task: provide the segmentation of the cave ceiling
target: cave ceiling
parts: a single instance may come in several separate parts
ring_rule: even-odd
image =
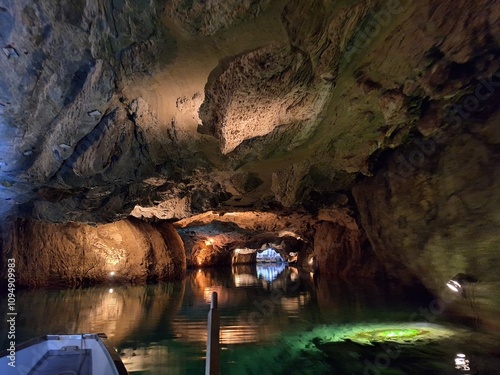
[[[359,177],[371,175],[379,157],[405,143],[412,135],[429,136],[443,128],[442,113],[472,86],[471,69],[476,80],[489,76],[499,68],[495,55],[500,33],[498,1],[478,1],[471,12],[467,1],[445,1],[438,7],[433,2],[350,0],[332,2],[317,0],[255,1],[147,0],[44,2],[2,0],[0,10],[2,52],[0,56],[0,194],[2,219],[11,216],[29,217],[52,222],[76,221],[90,223],[112,222],[131,215],[142,219],[180,221],[207,212],[220,216],[238,211],[316,214],[327,206],[348,210],[353,203],[350,192]],[[470,23],[489,31],[478,39]]]

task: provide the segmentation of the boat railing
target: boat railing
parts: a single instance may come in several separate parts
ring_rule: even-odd
[[[205,375],[220,375],[220,314],[218,308],[217,292],[212,292],[210,310],[208,314],[207,331],[207,339],[206,360]]]

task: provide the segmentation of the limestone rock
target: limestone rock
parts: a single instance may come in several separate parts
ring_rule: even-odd
[[[102,249],[96,254],[80,243],[95,231],[83,223],[113,222],[131,215],[153,221],[174,221],[185,243],[190,266],[201,256],[208,265],[226,261],[230,250],[239,245],[261,246],[269,242],[295,248],[301,254],[317,254],[319,269],[345,275],[380,275],[379,259],[388,275],[404,283],[421,283],[441,297],[443,281],[459,272],[478,273],[484,287],[479,296],[488,314],[499,314],[491,291],[498,282],[494,273],[498,258],[492,246],[498,239],[498,140],[499,58],[500,2],[487,0],[408,1],[330,1],[312,0],[264,1],[154,1],[150,0],[43,2],[6,0],[0,10],[0,219],[21,217],[51,222],[80,222],[61,226],[21,221],[38,245],[35,252],[45,271],[34,271],[35,283],[46,280],[47,254],[57,260],[53,244],[56,227],[69,234],[57,248],[79,280],[83,277],[67,251],[81,247],[98,261],[119,238],[112,232],[96,235]],[[170,277],[150,262],[160,254],[166,240],[152,224],[128,224],[123,232],[141,227],[136,250],[151,268],[135,268],[131,275]],[[17,228],[14,238],[27,255],[28,243]],[[210,252],[203,247],[209,231],[215,242]],[[363,230],[369,238],[373,252],[366,247]],[[35,267],[27,257],[25,268]]]
[[[329,274],[344,277],[354,276],[375,279],[385,277],[385,273],[384,266],[373,252],[364,232],[358,228],[350,229],[335,223],[323,222],[318,225],[315,231],[313,252],[318,271],[322,274]]]
[[[231,181],[233,185],[240,193],[246,193],[255,190],[265,182],[255,173],[249,172],[243,173],[239,173],[235,174],[231,177]]]
[[[490,302],[498,298],[498,261],[496,244],[500,240],[498,232],[500,205],[500,172],[498,154],[483,140],[476,139],[465,133],[447,133],[441,137],[415,142],[400,150],[389,160],[388,167],[379,171],[376,176],[361,183],[353,191],[360,212],[362,226],[366,231],[375,252],[387,268],[388,273],[401,280],[417,278],[431,291],[445,300],[450,297],[447,293],[446,282],[460,272],[475,275],[479,280],[476,297],[486,321],[499,314],[500,307]],[[495,122],[489,120],[483,127],[487,133],[497,127]],[[438,140],[447,144],[439,148]],[[465,306],[464,312],[471,314]]]
[[[18,220],[3,230],[3,245],[2,274],[5,275],[7,256],[16,260],[17,283],[21,286],[74,285],[86,285],[106,280],[126,282],[139,282],[179,278],[185,272],[186,264],[183,243],[172,225],[165,223],[155,226],[132,219],[93,227],[77,223],[59,224],[44,223],[40,221]]]
[[[221,30],[250,15],[255,16],[265,7],[269,4],[270,0],[229,0],[224,1],[220,0],[210,0],[206,1],[202,0],[189,1],[183,0],[168,1],[165,10],[166,14],[179,22],[188,31],[195,34],[200,33],[204,35],[212,35]]]
[[[498,68],[495,30],[499,16],[498,3],[485,1],[466,12],[470,3],[446,1],[436,7],[428,0],[415,7],[411,2],[376,2],[371,0],[327,3],[316,0],[277,2],[172,1],[165,4],[153,1],[108,1],[68,4],[36,4],[26,1],[8,1],[1,12],[3,48],[17,53],[2,54],[0,84],[1,131],[0,154],[2,212],[6,215],[15,207],[14,215],[59,222],[75,220],[96,223],[124,218],[138,205],[133,215],[169,219],[187,217],[204,209],[248,208],[262,210],[300,207],[314,211],[342,201],[349,206],[349,199],[336,199],[352,189],[358,175],[371,175],[374,161],[406,142],[417,130],[426,136],[439,135],[448,125],[443,119],[464,94],[474,92],[477,84],[491,78]],[[487,118],[493,112],[471,98],[466,104]],[[165,180],[164,184],[154,186],[145,182],[151,177]],[[252,176],[252,185],[240,182],[240,176]]]
[[[231,61],[223,61],[209,79],[205,94],[205,100],[200,109],[200,117],[208,131],[219,139],[223,155],[233,151],[242,141],[269,134],[278,126],[306,121],[318,115],[323,106],[317,103],[320,96],[307,86],[313,77],[310,64],[305,55],[293,51],[287,45],[270,45],[236,58]]]
[[[290,207],[296,202],[297,198],[296,194],[297,194],[299,185],[304,175],[304,170],[307,166],[300,164],[294,164],[282,170],[274,172],[272,178],[272,189],[275,195],[277,201],[281,203],[285,207]]]

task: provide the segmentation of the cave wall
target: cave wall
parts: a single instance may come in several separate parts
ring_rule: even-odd
[[[469,113],[467,118],[459,118],[447,131],[433,137],[413,139],[406,147],[400,149],[386,161],[387,166],[379,170],[374,177],[366,179],[354,188],[353,193],[358,206],[362,224],[378,257],[382,260],[389,274],[403,281],[416,276],[431,291],[445,301],[453,302],[466,316],[472,313],[468,301],[452,296],[445,286],[446,282],[460,272],[475,276],[480,280],[475,287],[475,298],[480,307],[481,317],[487,321],[496,319],[500,313],[500,275],[498,271],[500,256],[498,251],[500,219],[500,156],[499,152],[500,130],[498,123],[500,112],[494,103],[489,114],[487,103],[483,102],[483,113]]]
[[[175,220],[213,209],[221,221],[240,210],[268,211],[270,226],[244,228],[263,232],[258,242],[285,228],[303,235],[311,231],[304,224],[316,225],[313,249],[321,272],[342,275],[380,273],[379,258],[389,275],[406,283],[419,279],[436,294],[444,296],[441,286],[458,271],[478,275],[481,302],[491,312],[498,311],[496,293],[486,294],[498,281],[494,273],[499,261],[493,248],[498,239],[498,116],[500,2],[487,0],[399,1],[357,1],[327,2],[319,0],[261,1],[161,1],[133,0],[60,3],[6,0],[0,9],[0,38],[4,48],[0,58],[0,184],[0,219],[12,214],[54,222],[111,222],[127,216]],[[171,228],[131,220],[98,227],[75,224],[55,225],[32,221],[17,221],[2,230],[4,256],[16,254],[26,284],[41,285],[54,277],[76,283],[87,278],[102,279],[110,272],[106,258],[116,250],[130,255],[124,279],[164,278],[185,268],[184,254]],[[303,225],[275,218],[277,211],[304,208],[311,217],[327,206],[354,207],[349,191],[356,184],[353,194],[374,253],[366,246],[362,231],[330,219],[299,217]],[[189,244],[188,261],[194,264],[192,253],[212,264],[225,254],[220,246],[211,246]],[[175,250],[174,263],[165,259],[165,249]],[[119,244],[123,231],[130,240]],[[57,265],[51,274],[50,263]]]
[[[180,278],[185,273],[186,265],[183,243],[173,226],[167,223],[153,225],[134,219],[93,227],[88,225],[75,223],[57,224],[28,220],[18,220],[5,226],[3,244],[3,265],[2,272],[5,277],[7,259],[12,258],[16,259],[16,276],[18,285],[28,286],[67,285],[83,285],[102,281],[139,282]]]
[[[253,252],[255,253],[245,253],[233,254],[232,259],[232,265],[251,264],[253,264],[257,262],[257,252]]]
[[[62,180],[53,184],[49,182],[59,172],[65,172],[64,163],[71,162],[91,144],[99,140],[98,125],[105,117],[106,111],[116,109],[118,105],[109,105],[117,99],[114,94],[123,81],[136,74],[141,75],[161,60],[158,51],[168,38],[157,28],[159,3],[155,1],[129,1],[111,2],[107,1],[35,2],[29,0],[13,1],[2,1],[1,13],[0,42],[5,52],[0,59],[0,127],[5,135],[0,144],[2,154],[0,166],[2,181],[10,181],[4,193],[8,198],[1,212],[10,213],[11,208],[16,208],[32,199],[34,187],[47,184],[56,189],[67,198],[67,189],[71,187]],[[111,154],[107,155],[108,164],[116,152],[121,153],[117,147],[110,147]],[[96,172],[103,172],[97,159]],[[112,185],[99,192],[107,191]]]
[[[326,274],[344,277],[353,276],[367,278],[381,278],[385,276],[384,267],[372,250],[364,231],[357,226],[354,221],[351,226],[344,226],[337,223],[327,222],[321,222],[315,229],[313,250],[315,266],[320,274]]]
[[[317,222],[313,226],[313,230],[308,241],[304,242],[301,250],[298,255],[298,264],[315,270],[324,275],[339,277],[358,277],[370,279],[382,279],[386,277],[385,267],[373,250],[364,230],[358,223],[353,212],[347,209],[332,208],[320,210],[316,218]]]

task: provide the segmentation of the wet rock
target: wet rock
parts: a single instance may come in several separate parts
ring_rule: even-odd
[[[499,312],[499,307],[486,301],[496,297],[500,280],[496,271],[496,243],[499,239],[496,228],[499,224],[499,205],[500,173],[498,156],[487,143],[463,133],[455,134],[447,133],[440,138],[441,143],[446,140],[445,146],[439,147],[436,139],[421,140],[401,149],[389,160],[388,167],[379,171],[375,177],[366,180],[354,188],[353,192],[361,217],[361,221],[375,252],[387,268],[389,273],[400,280],[410,280],[416,277],[428,288],[445,301],[459,301],[447,292],[446,282],[460,272],[474,275],[480,279],[476,297],[486,321]],[[482,126],[486,133],[497,127],[493,119]],[[471,314],[463,300],[464,314]],[[423,149],[419,146],[434,146]]]
[[[320,274],[328,274],[343,277],[355,276],[373,279],[376,278],[383,278],[385,275],[384,265],[373,252],[369,243],[363,230],[357,227],[356,223],[353,220],[347,228],[342,222],[321,222],[315,227],[313,253],[316,266]],[[349,216],[345,217],[349,222],[350,220]]]
[[[497,168],[498,120],[498,58],[500,8],[498,1],[479,0],[473,7],[468,0],[432,2],[333,2],[314,0],[221,2],[176,0],[165,3],[136,0],[58,3],[21,1],[6,1],[0,10],[0,47],[7,51],[0,54],[0,183],[1,217],[20,216],[55,222],[111,222],[130,216],[175,221],[181,229],[190,217],[203,223],[222,222],[237,212],[233,218],[235,242],[250,241],[248,232],[260,232],[253,244],[272,239],[281,231],[295,232],[309,241],[306,251],[312,253],[315,239],[320,268],[342,273],[377,274],[370,252],[365,253],[364,238],[347,218],[359,217],[375,254],[388,269],[388,273],[403,282],[422,282],[437,295],[444,279],[459,271],[483,273],[487,289],[496,283],[491,270],[497,259],[491,248],[496,239]],[[324,209],[345,207],[343,222]],[[323,236],[340,243],[339,249],[322,241]],[[495,305],[482,291],[482,303]],[[230,234],[220,242],[232,247]],[[194,235],[192,249],[202,237]],[[209,209],[205,216],[194,216]]]
[[[85,285],[104,281],[139,282],[158,280],[169,280],[181,277],[186,267],[183,243],[171,224],[163,223],[156,226],[133,219],[93,227],[83,224],[70,223],[62,225],[26,220],[19,220],[3,228],[3,245],[2,274],[6,272],[6,256],[16,259],[17,282],[21,286],[74,285]]]

